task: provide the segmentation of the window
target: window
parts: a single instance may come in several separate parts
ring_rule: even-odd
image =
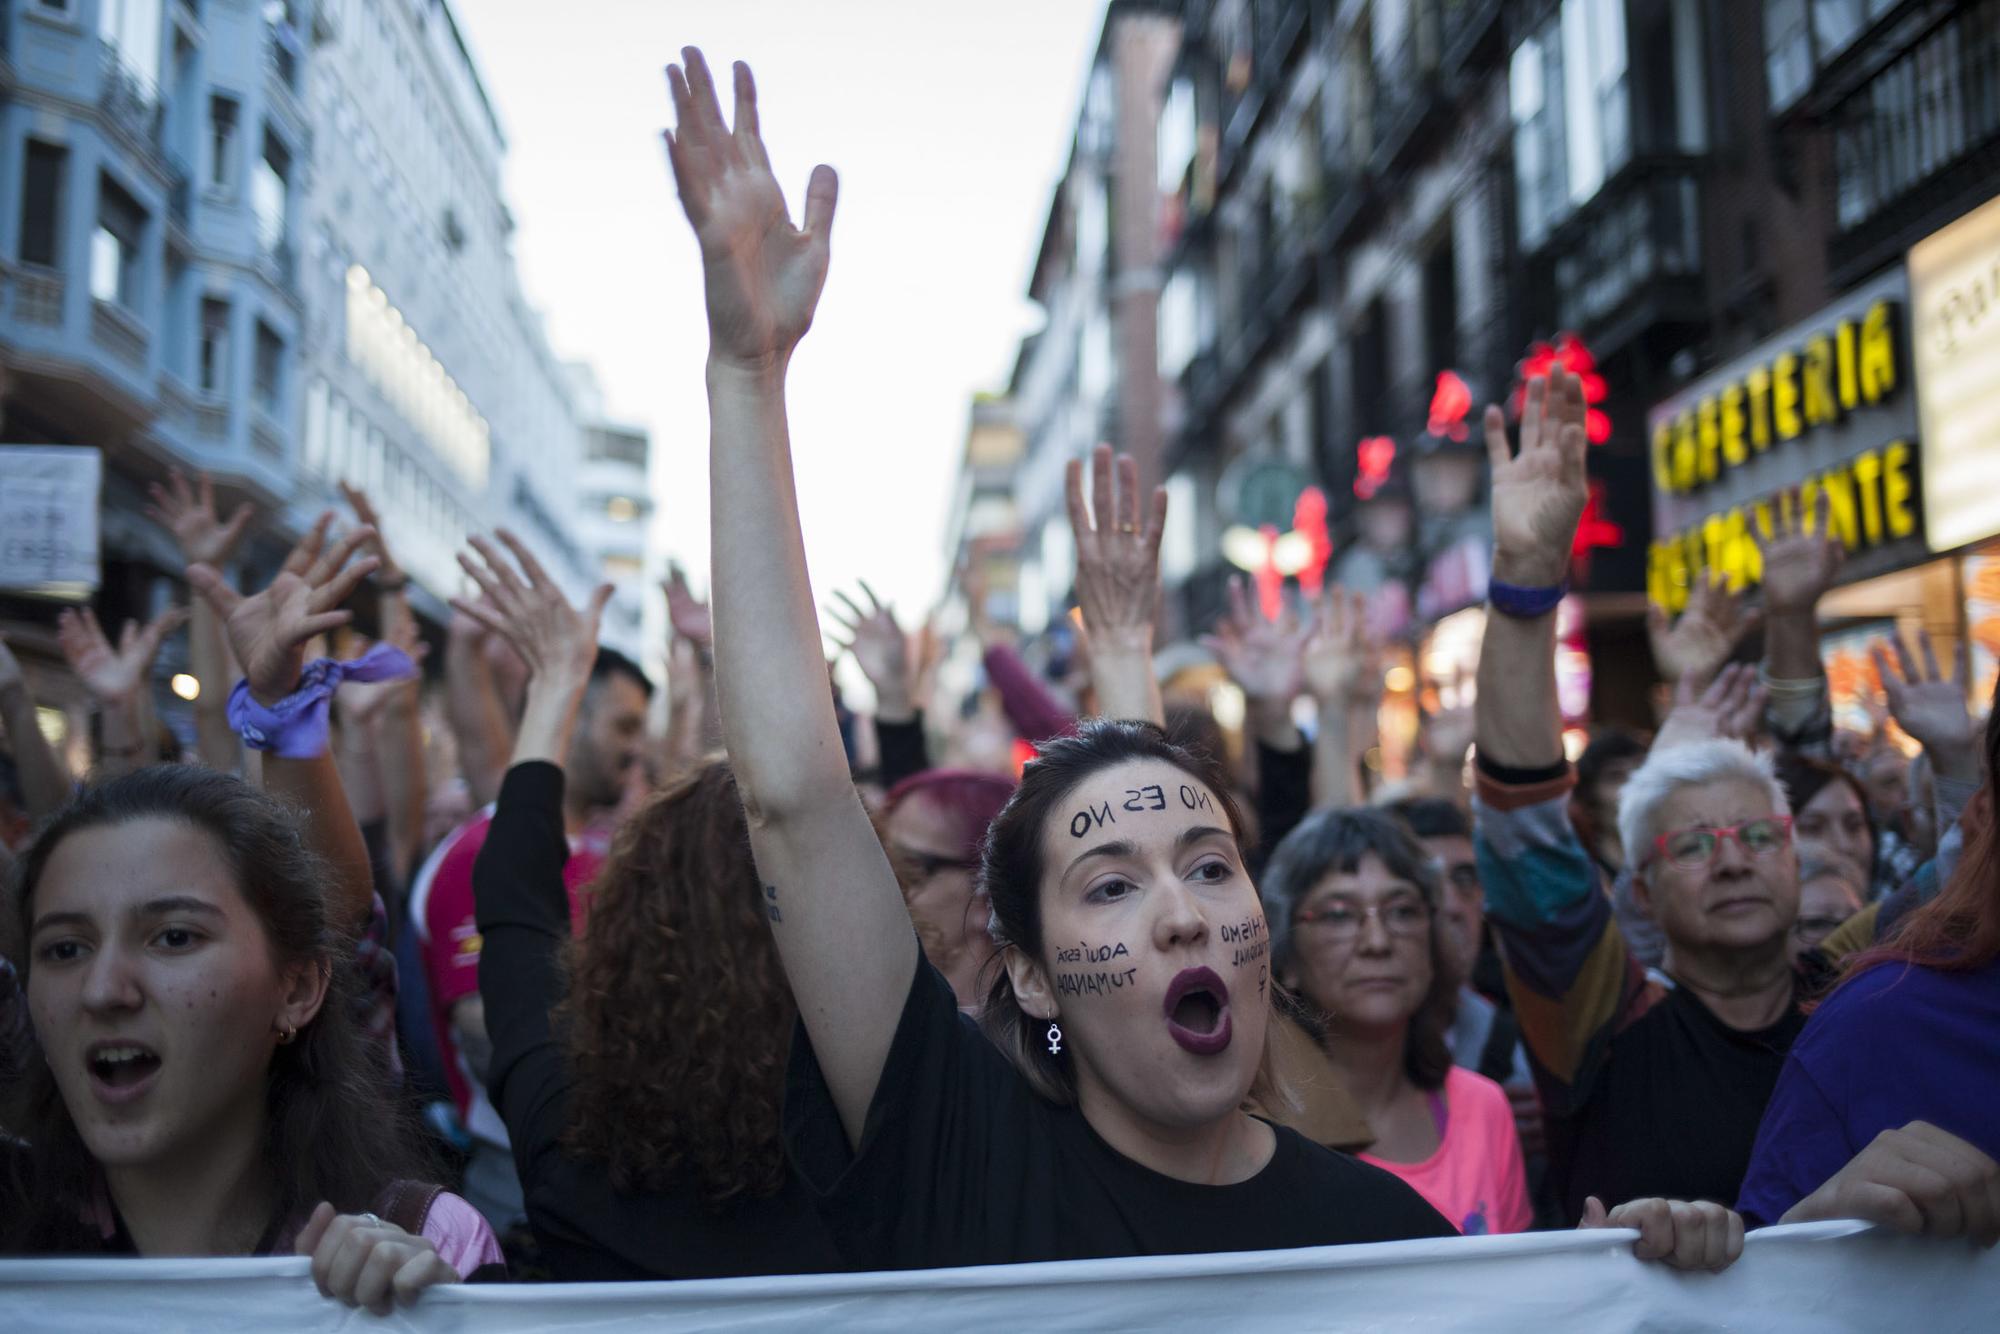
[[[616,523],[629,523],[639,516],[640,508],[637,502],[627,496],[614,496],[608,499],[605,510],[607,519]]]
[[[1458,312],[1455,265],[1455,250],[1451,233],[1447,230],[1425,258],[1423,266],[1423,313],[1426,361],[1424,369],[1427,376],[1455,367],[1457,359],[1457,328]]]
[[[1812,0],[1813,45],[1818,61],[1823,64],[1851,44],[1867,23],[1862,0]]]
[[[1628,161],[1631,152],[1624,0],[1563,0],[1560,19],[1564,71],[1563,112],[1566,123],[1569,202],[1580,205],[1595,196],[1606,180]]]
[[[275,417],[280,415],[284,345],[279,336],[260,320],[256,326],[254,377],[254,392],[257,403],[269,415]]]
[[[1514,141],[1518,218],[1523,248],[1536,249],[1569,209],[1564,159],[1564,126],[1561,111],[1562,45],[1556,38],[1556,24],[1551,22],[1516,48],[1510,62],[1509,92]]]
[[[205,297],[201,300],[197,374],[197,387],[205,394],[222,397],[227,392],[230,376],[230,307],[227,301],[212,297]]]
[[[267,127],[264,134],[263,151],[253,170],[251,185],[251,207],[255,218],[259,244],[266,253],[276,251],[285,241],[287,230],[288,179],[291,164],[289,152]]]
[[[129,194],[107,176],[100,176],[98,224],[91,241],[90,289],[95,299],[137,309],[142,277],[141,243],[147,218],[144,212]]]
[[[211,189],[226,192],[233,190],[236,178],[237,132],[240,107],[233,98],[213,94],[210,99],[210,156],[208,184]]]
[[[19,257],[24,264],[54,266],[59,262],[58,243],[60,231],[60,201],[67,152],[63,148],[31,139],[27,141],[23,173]]]
[[[163,7],[159,0],[100,0],[99,17],[99,37],[103,43],[117,51],[121,62],[130,73],[138,77],[149,91],[158,76],[161,64],[161,31]]]
[[[1772,111],[1782,110],[1792,105],[1810,85],[1814,73],[1806,0],[1765,0],[1763,14],[1768,101]]]
[[[323,379],[314,378],[307,387],[304,419],[305,427],[301,461],[308,470],[324,474],[326,470],[326,460],[328,417],[328,385]]]

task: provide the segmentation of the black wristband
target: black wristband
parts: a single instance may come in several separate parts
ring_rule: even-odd
[[[1561,779],[1570,772],[1570,763],[1565,760],[1552,765],[1524,768],[1502,765],[1487,758],[1483,753],[1475,749],[1475,766],[1480,773],[1497,783],[1511,787],[1529,787]]]

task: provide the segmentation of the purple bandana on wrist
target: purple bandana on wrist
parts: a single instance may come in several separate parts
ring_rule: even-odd
[[[295,691],[267,708],[252,697],[246,680],[239,680],[227,699],[226,719],[249,748],[271,752],[283,758],[308,759],[327,751],[330,698],[342,681],[375,682],[408,678],[417,674],[417,666],[405,652],[392,645],[378,642],[358,658],[344,662],[322,657],[305,666]]]

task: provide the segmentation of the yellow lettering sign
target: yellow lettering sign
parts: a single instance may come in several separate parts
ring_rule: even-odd
[[[1704,397],[1696,407],[1699,474],[1703,482],[1712,482],[1719,474],[1718,453],[1719,447],[1718,408],[1714,397]]]
[[[1879,402],[1897,386],[1897,362],[1894,335],[1896,303],[1883,300],[1871,306],[1866,314],[1861,332],[1859,359],[1860,394],[1863,400],[1871,405]]]
[[[1822,334],[1807,341],[1801,378],[1804,419],[1808,427],[1832,424],[1838,420],[1833,387],[1833,351],[1830,339]]]
[[[1770,390],[1770,377],[1768,372],[1760,368],[1751,372],[1746,378],[1750,409],[1750,437],[1753,445],[1760,452],[1767,450],[1772,442],[1769,408]]]
[[[1722,456],[1726,466],[1735,467],[1747,462],[1748,452],[1745,442],[1744,390],[1742,385],[1733,382],[1723,388],[1720,397],[1720,417],[1719,424]]]
[[[1856,327],[1852,321],[1843,320],[1837,325],[1836,338],[1838,373],[1838,400],[1843,410],[1850,411],[1859,406],[1859,396],[1856,342]]]
[[[1803,423],[1800,412],[1800,393],[1798,379],[1799,357],[1789,352],[1781,355],[1775,360],[1772,370],[1772,414],[1776,437],[1783,442],[1797,438],[1803,432]]]
[[[1652,438],[1651,455],[1654,484],[1659,491],[1671,495],[1676,490],[1671,461],[1672,457],[1673,427],[1670,421],[1663,419],[1655,427]]]
[[[1890,444],[1884,451],[1883,495],[1885,516],[1890,537],[1896,539],[1912,536],[1917,532],[1917,521],[1910,504],[1913,491],[1913,482],[1909,475],[1910,448],[1906,442],[1899,440]]]
[[[1882,473],[1882,461],[1878,452],[1870,450],[1858,456],[1851,466],[1860,502],[1860,516],[1863,540],[1870,546],[1881,542],[1883,524],[1878,483]]]

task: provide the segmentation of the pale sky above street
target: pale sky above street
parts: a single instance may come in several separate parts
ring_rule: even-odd
[[[594,363],[612,414],[651,429],[661,545],[704,581],[707,567],[705,337],[696,246],[674,198],[659,132],[671,116],[662,69],[683,44],[700,45],[715,69],[746,59],[757,75],[765,137],[795,217],[812,164],[829,161],[842,176],[829,286],[791,377],[792,434],[808,551],[820,600],[865,576],[912,626],[944,586],[943,528],[973,392],[1003,387],[1020,339],[1038,320],[1025,295],[1027,272],[1066,152],[1104,0],[577,0],[459,0],[455,8],[509,140],[506,191],[518,225],[515,248],[529,299],[544,312],[557,355]]]

